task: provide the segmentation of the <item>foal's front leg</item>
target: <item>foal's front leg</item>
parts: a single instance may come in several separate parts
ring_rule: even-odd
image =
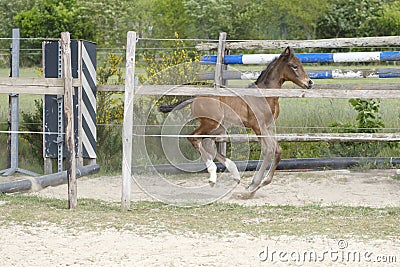
[[[261,166],[257,172],[255,174],[250,184],[247,189],[253,194],[263,185],[260,184],[266,183],[266,178],[264,178],[264,174],[267,168],[273,157],[273,156],[277,149],[277,143],[273,138],[269,137],[261,137],[260,140],[262,152],[262,159],[263,161]],[[267,178],[270,177],[270,180],[267,182],[270,183],[272,179],[273,171],[271,176],[268,174]],[[274,163],[275,163],[276,159],[274,157]],[[273,164],[272,168],[273,166],[276,164]]]
[[[282,150],[279,144],[276,142],[275,148],[276,147],[274,156],[274,160],[270,169],[267,176],[263,179],[259,186],[259,188],[260,188],[267,185],[272,182],[273,176],[280,160],[281,160]]]

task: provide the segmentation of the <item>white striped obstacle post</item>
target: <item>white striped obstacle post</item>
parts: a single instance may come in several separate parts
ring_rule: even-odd
[[[80,120],[82,123],[82,156],[91,160],[90,164],[95,163],[96,157],[96,138],[97,134],[96,117],[96,88],[97,84],[96,79],[96,45],[92,43],[84,41],[80,41],[80,45],[82,46],[82,103],[81,107],[82,109],[82,119]]]
[[[83,158],[89,158],[89,164],[94,164],[96,161],[96,62],[96,44],[94,43],[81,40],[71,40],[71,47],[72,73],[73,78],[79,78],[82,82],[81,87],[75,87],[74,99],[75,133],[75,145],[77,157],[79,165],[83,165]],[[46,95],[44,98],[44,113],[43,128],[45,132],[49,133],[45,135],[44,141],[43,156],[45,160],[45,173],[48,174],[52,172],[51,158],[58,158],[58,172],[63,171],[63,159],[65,156],[65,151],[63,107],[63,95]],[[61,78],[62,68],[60,53],[60,46],[58,41],[47,41],[43,43],[44,63],[44,74],[46,78]],[[59,135],[51,134],[50,133],[59,132]]]

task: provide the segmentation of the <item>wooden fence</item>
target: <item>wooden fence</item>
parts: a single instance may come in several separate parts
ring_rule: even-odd
[[[67,169],[68,191],[68,208],[76,208],[77,204],[76,164],[75,156],[74,133],[73,124],[74,126],[73,103],[73,86],[80,87],[82,81],[72,78],[71,69],[70,34],[64,31],[61,35],[61,39],[63,70],[63,78],[0,78],[0,94],[35,94],[42,95],[47,94],[64,95],[64,113],[66,120],[66,129],[65,134],[67,153]]]
[[[400,36],[386,37],[351,38],[322,40],[254,41],[230,42],[220,37],[219,44],[201,44],[197,46],[197,50],[218,50],[216,69],[214,76],[214,87],[178,85],[156,85],[135,87],[133,82],[134,72],[135,50],[137,40],[135,32],[128,32],[127,48],[126,53],[127,63],[126,82],[125,86],[99,86],[98,91],[118,91],[125,89],[125,112],[123,130],[123,170],[122,209],[129,209],[130,203],[130,189],[132,150],[132,131],[134,123],[133,116],[133,103],[135,95],[182,95],[193,96],[197,95],[218,96],[258,96],[300,98],[377,98],[381,99],[390,98],[400,98],[400,84],[368,84],[364,85],[356,84],[334,85],[317,86],[313,89],[298,89],[290,88],[276,89],[240,88],[224,88],[221,80],[224,74],[223,58],[225,49],[231,50],[238,49],[244,50],[259,49],[276,49],[284,48],[289,45],[295,48],[332,48],[355,47],[388,46],[398,46],[400,42]],[[277,139],[283,141],[358,141],[379,141],[400,142],[400,133],[386,133],[366,134],[324,134],[276,135]],[[230,136],[220,136],[218,141],[251,141],[256,140],[256,136]]]
[[[308,48],[315,47],[326,48],[349,47],[396,46],[400,44],[400,36],[388,37],[332,39],[327,40],[285,41],[262,41],[228,42],[221,37],[218,44],[202,44],[196,47],[200,50],[208,50],[219,49],[216,71],[214,77],[216,86],[210,87],[172,85],[160,86],[155,85],[149,86],[142,86],[135,88],[134,84],[135,70],[135,51],[137,39],[135,32],[128,32],[126,54],[126,82],[124,86],[98,86],[98,91],[125,91],[125,97],[123,136],[123,169],[122,210],[130,209],[130,199],[132,152],[132,139],[134,119],[133,114],[133,103],[135,95],[183,95],[238,96],[242,95],[251,96],[258,96],[300,98],[378,98],[382,99],[389,98],[400,98],[400,84],[367,84],[363,85],[355,84],[317,86],[313,89],[308,90],[296,88],[271,89],[241,88],[225,88],[221,80],[224,74],[223,63],[224,49],[273,49],[282,48],[289,45],[295,48]],[[71,148],[67,159],[69,188],[69,206],[72,208],[76,206],[76,185],[75,156],[73,132],[72,96],[73,92],[72,87],[81,87],[81,81],[77,79],[72,79],[70,73],[64,72],[64,78],[0,78],[0,94],[14,93],[23,94],[47,94],[64,95],[66,100],[65,115],[68,121],[66,133],[67,147]],[[400,142],[400,133],[380,133],[378,134],[314,134],[292,135],[277,135],[277,140],[292,141],[381,141]],[[63,61],[63,70],[71,70],[69,57],[69,33],[62,33]],[[240,141],[244,139],[239,136],[222,136],[218,141]],[[246,136],[244,140],[255,140],[255,136]]]

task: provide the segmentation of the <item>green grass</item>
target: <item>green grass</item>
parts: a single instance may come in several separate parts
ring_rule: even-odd
[[[40,95],[36,95],[20,94],[19,97],[20,124],[23,124],[21,112],[33,112],[34,108],[34,100],[36,99],[40,99],[41,97]],[[0,123],[3,122],[3,123],[7,121],[8,116],[9,102],[9,96],[5,94],[0,94]]]
[[[38,99],[42,97],[39,95],[33,95],[21,94],[19,97],[19,107],[20,111],[28,112],[33,111],[34,107],[34,99]],[[0,123],[7,121],[8,113],[9,99],[8,95],[4,94],[0,94]],[[40,73],[34,68],[20,68],[20,77],[39,77]],[[9,69],[0,68],[0,77],[9,77],[10,71]]]
[[[19,76],[22,77],[28,78],[31,77],[35,78],[36,77],[40,77],[40,72],[33,67],[31,68],[20,68],[19,72]],[[8,68],[0,68],[0,77],[9,77],[10,73],[10,69]]]
[[[309,127],[328,127],[329,124],[333,122],[339,122],[343,123],[348,122],[355,122],[357,114],[353,107],[349,104],[348,99],[302,99],[280,98],[280,106],[281,112],[279,117],[276,122],[276,125],[282,127],[300,127],[304,128]],[[400,99],[382,99],[381,104],[380,111],[386,128],[397,128],[397,133],[400,126]],[[301,129],[295,129],[298,132],[303,130]]]
[[[119,203],[111,203],[88,199],[79,199],[77,210],[70,210],[66,209],[67,204],[65,200],[49,199],[34,196],[18,195],[0,195],[1,210],[0,225],[16,224],[21,225],[36,225],[46,222],[62,225],[68,228],[95,230],[109,228],[137,231],[145,231],[144,233],[157,233],[167,231],[174,233],[207,233],[215,235],[221,235],[227,232],[236,233],[244,233],[255,236],[264,235],[268,236],[285,235],[303,236],[308,235],[323,235],[334,238],[341,237],[378,238],[382,239],[389,238],[398,239],[400,235],[398,220],[400,213],[400,207],[382,208],[350,207],[336,206],[323,207],[315,205],[301,207],[289,206],[243,206],[235,204],[216,203],[195,208],[181,208],[170,206],[157,202],[136,202],[132,204],[132,210],[121,213]]]

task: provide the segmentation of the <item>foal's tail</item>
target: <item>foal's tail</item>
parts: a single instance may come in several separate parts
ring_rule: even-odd
[[[160,112],[164,113],[168,113],[172,111],[173,110],[179,110],[192,103],[194,99],[195,98],[186,98],[188,99],[184,99],[180,100],[177,102],[170,105],[160,105],[158,109]]]

